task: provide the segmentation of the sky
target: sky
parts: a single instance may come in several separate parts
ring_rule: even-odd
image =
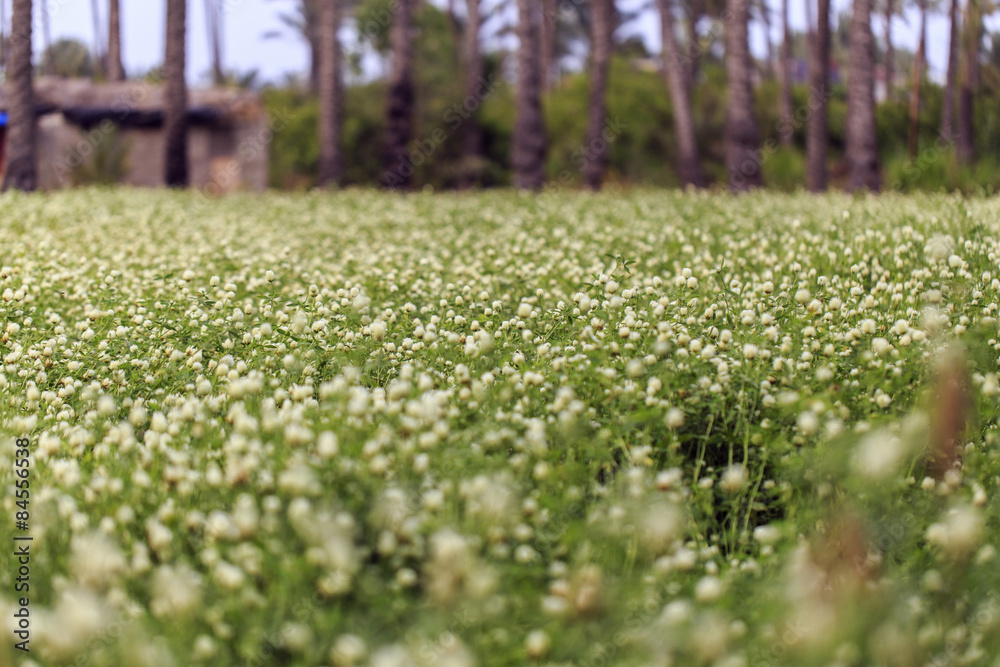
[[[242,72],[258,69],[261,81],[280,82],[289,74],[304,73],[308,64],[308,52],[304,41],[279,21],[279,14],[293,10],[296,0],[224,0],[224,67]],[[123,59],[127,73],[141,73],[161,63],[164,50],[165,0],[121,0]],[[68,37],[80,39],[89,45],[94,43],[94,27],[90,3],[86,0],[44,0],[49,5],[53,39]],[[207,84],[210,59],[205,22],[205,1],[188,0],[188,80],[193,85]],[[946,16],[938,13],[928,19],[928,57],[931,79],[941,81],[947,61],[948,35]],[[641,34],[651,50],[658,51],[660,46],[658,17],[650,11],[618,34]],[[912,48],[916,42],[917,15],[913,11],[894,21],[893,34],[895,43]],[[803,0],[791,0],[790,19],[793,29],[802,30],[806,24]],[[755,54],[762,55],[765,51],[764,30],[756,23],[751,30],[751,47]],[[36,2],[35,36],[36,51],[41,52],[40,2]],[[101,16],[101,31],[106,34],[107,0],[98,0]],[[833,16],[849,7],[850,0],[833,0]],[[879,18],[872,22],[875,34],[880,39],[883,28]],[[774,41],[778,38],[780,26],[777,15],[773,21]],[[280,31],[281,37],[265,38],[265,33]],[[777,14],[777,0],[770,0]]]

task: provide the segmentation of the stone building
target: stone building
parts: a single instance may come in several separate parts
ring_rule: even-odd
[[[35,80],[39,186],[46,190],[88,183],[118,183],[142,187],[155,187],[164,185],[164,161],[163,104],[165,88],[157,83],[140,80],[115,83],[96,83],[90,80],[43,77]],[[190,186],[214,193],[266,189],[268,181],[268,146],[274,129],[256,92],[224,88],[190,89],[188,95],[188,147]],[[0,90],[0,176],[5,166],[4,154],[7,98]]]

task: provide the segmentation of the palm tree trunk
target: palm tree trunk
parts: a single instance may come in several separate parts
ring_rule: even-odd
[[[961,88],[959,93],[958,130],[956,145],[956,153],[959,164],[970,165],[975,159],[974,126],[974,93],[977,81],[981,33],[981,22],[980,9],[978,0],[968,0],[966,8],[966,17],[964,28],[964,50],[962,66]]]
[[[52,44],[51,33],[51,20],[48,1],[44,0],[41,4],[43,63],[42,65],[44,74],[49,75],[53,74],[55,61],[50,50]]]
[[[8,59],[7,26],[7,21],[6,0],[0,0],[0,68],[6,71]]]
[[[309,94],[315,96],[319,94],[320,71],[322,58],[318,25],[320,21],[321,0],[300,0],[302,4],[301,10],[303,22],[303,35],[308,43],[310,60],[308,86]]]
[[[456,0],[448,0],[447,5],[447,13],[449,21],[449,25],[453,44],[453,53],[456,65],[460,66],[462,49],[461,43],[462,29],[456,11]]]
[[[108,57],[108,80],[114,82],[126,80],[122,62],[121,51],[121,33],[120,0],[109,0],[109,7]]]
[[[689,96],[692,91],[694,82],[698,75],[699,57],[698,59],[700,45],[697,27],[700,20],[705,14],[705,0],[689,0],[690,12],[687,24],[687,53],[684,59],[684,73]]]
[[[32,0],[13,0],[9,64],[7,75],[8,98],[7,162],[3,185],[4,192],[11,189],[31,191],[37,188],[36,145],[36,122],[33,89],[32,50]]]
[[[187,89],[185,77],[186,63],[186,0],[167,0],[166,51],[164,65],[166,80],[164,126],[165,142],[165,183],[170,187],[186,187],[189,183],[187,140]]]
[[[413,15],[415,0],[400,0],[399,9],[393,18],[390,37],[392,52],[392,70],[388,94],[385,155],[386,175],[384,185],[391,188],[405,189],[409,186],[414,166],[409,164],[407,155],[412,138],[415,97],[413,78],[413,31]]]
[[[918,146],[919,117],[920,99],[926,49],[926,0],[920,0],[918,5],[920,13],[919,46],[914,60],[909,105],[909,130],[908,143],[909,157],[911,162],[915,160]]]
[[[606,87],[611,53],[613,0],[592,0],[591,31],[591,50],[590,87],[588,101],[588,122],[586,140],[587,159],[584,165],[583,176],[585,187],[590,190],[596,191],[600,189],[608,160],[608,149],[607,140],[603,135],[607,119]]]
[[[94,54],[95,68],[99,76],[106,73],[104,48],[102,36],[100,14],[98,0],[91,0],[91,7],[94,35]],[[43,5],[47,5],[47,0],[43,0]]]
[[[208,35],[209,49],[212,65],[213,84],[217,86],[225,85],[225,75],[222,60],[222,15],[217,0],[205,0],[206,30]]]
[[[687,68],[678,48],[671,0],[657,0],[661,20],[662,62],[663,72],[670,95],[675,132],[678,149],[678,169],[681,182],[684,186],[704,187],[705,181],[700,160],[691,105],[689,88],[686,79]]]
[[[955,88],[958,69],[959,53],[958,0],[951,0],[949,10],[949,49],[942,112],[942,117],[940,135],[948,141],[954,141]]]
[[[780,115],[784,121],[781,125],[780,139],[784,146],[792,146],[793,140],[791,78],[791,30],[789,24],[789,0],[781,0],[782,22],[782,41],[780,49],[780,68],[781,84]]]
[[[726,0],[728,18],[725,22],[725,57],[728,92],[726,120],[726,164],[729,177],[729,188],[735,192],[742,192],[761,185],[762,181],[760,170],[760,136],[754,117],[754,98],[751,78],[753,61],[749,51],[748,38],[749,3],[745,0]]]
[[[466,0],[467,16],[464,35],[465,89],[466,100],[475,100],[481,104],[481,94],[480,89],[482,73],[482,58],[479,42],[480,21],[479,10],[479,0]],[[481,158],[481,132],[476,114],[474,111],[462,124],[462,158],[461,171],[458,185],[462,190],[471,187],[478,181]]]
[[[892,19],[895,11],[894,0],[885,0],[884,29],[885,50],[884,59],[885,57],[884,68],[886,100],[890,100],[893,98],[894,84],[894,44],[891,31],[892,23]]]
[[[772,28],[770,17],[769,8],[766,0],[760,0],[758,7],[761,15],[761,22],[763,23],[764,31],[766,54],[766,62],[765,73],[768,78],[773,78],[774,74],[774,54],[773,43],[771,38]]]
[[[827,189],[828,181],[827,166],[828,144],[828,119],[830,40],[830,0],[818,0],[816,31],[810,52],[809,73],[810,82],[808,123],[807,130],[807,144],[806,187],[811,192],[822,192]]]
[[[512,163],[516,188],[534,190],[540,188],[544,182],[547,141],[541,102],[541,77],[538,47],[542,18],[538,0],[518,0],[519,16],[517,30],[519,40],[518,59],[518,86],[516,94],[516,115],[513,136]]]
[[[555,34],[558,15],[558,0],[542,0],[542,23],[540,39],[540,62],[541,80],[543,92],[547,92],[551,90],[556,80],[555,65]]]
[[[876,192],[880,189],[880,179],[876,141],[874,96],[873,92],[874,48],[871,27],[871,0],[854,0],[853,13],[849,30],[850,47],[848,81],[847,156],[850,167],[850,177],[849,188],[853,191],[864,189]]]
[[[340,21],[340,0],[323,0],[320,7],[319,24],[318,28],[321,52],[319,88],[320,117],[319,130],[320,151],[318,180],[321,187],[337,184],[341,177],[341,157],[340,153],[342,94],[338,32]]]

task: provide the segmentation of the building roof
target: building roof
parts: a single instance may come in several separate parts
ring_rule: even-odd
[[[96,83],[88,79],[72,79],[48,76],[35,79],[36,112],[40,115],[61,111],[68,121],[83,127],[92,127],[107,119],[123,126],[154,128],[162,126],[165,88],[161,83],[143,80],[109,83]],[[264,112],[258,95],[252,91],[228,88],[195,88],[188,91],[188,122],[194,125],[226,125],[259,119]],[[0,111],[7,109],[8,94],[5,86],[0,91]]]

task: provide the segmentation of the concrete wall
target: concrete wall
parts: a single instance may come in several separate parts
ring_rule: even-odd
[[[164,181],[165,136],[160,129],[127,129],[112,133],[110,125],[100,125],[86,132],[66,122],[61,113],[51,113],[40,118],[38,128],[38,153],[39,185],[43,190],[70,187],[78,183],[82,176],[79,166],[91,163],[94,152],[101,143],[116,140],[125,145],[123,184],[140,187],[160,187]],[[189,175],[191,187],[202,189],[211,195],[242,190],[260,191],[268,186],[268,146],[272,137],[272,129],[262,113],[255,118],[244,118],[230,126],[216,127],[191,127],[188,136]]]

